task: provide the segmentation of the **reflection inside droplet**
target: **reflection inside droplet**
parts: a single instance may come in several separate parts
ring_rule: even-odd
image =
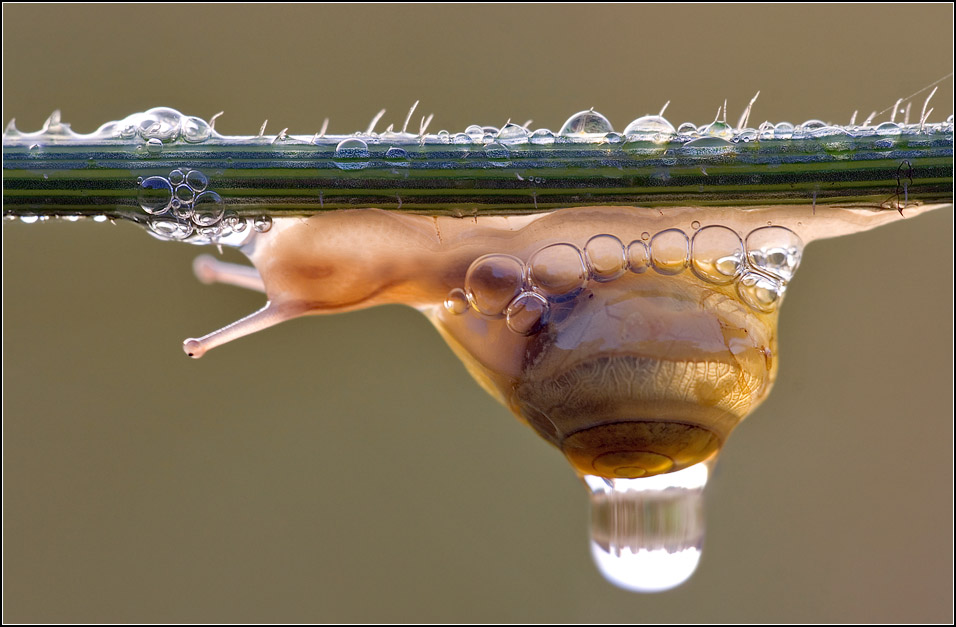
[[[591,552],[596,565],[608,581],[624,589],[640,592],[657,592],[667,590],[682,584],[695,572],[700,559],[704,534],[703,493],[709,474],[710,460],[673,473],[635,479],[608,479],[587,474],[583,479],[590,490],[591,514]]]

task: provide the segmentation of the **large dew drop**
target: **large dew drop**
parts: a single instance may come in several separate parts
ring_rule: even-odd
[[[565,122],[560,131],[559,135],[567,137],[574,137],[591,139],[598,136],[603,136],[608,133],[613,132],[613,128],[609,120],[603,115],[597,112],[593,110],[582,111],[573,115]]]
[[[703,462],[677,472],[638,479],[609,479],[588,475],[583,478],[590,491],[591,515],[591,552],[597,567],[607,580],[624,589],[640,592],[656,592],[668,590],[685,582],[695,571],[700,559],[704,535],[703,492],[709,476],[708,462]]]

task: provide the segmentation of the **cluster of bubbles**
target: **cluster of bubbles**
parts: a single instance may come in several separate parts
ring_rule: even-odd
[[[198,170],[183,167],[172,170],[167,176],[152,176],[138,179],[138,201],[141,209],[148,214],[146,223],[150,233],[162,239],[193,242],[198,244],[217,243],[237,245],[243,242],[250,231],[263,232],[271,228],[271,218],[264,216],[255,219],[241,218],[235,211],[226,209],[224,200],[217,192],[207,189],[209,182],[208,177]]]
[[[734,285],[741,300],[757,311],[772,312],[777,308],[801,260],[803,243],[793,231],[781,226],[767,226],[754,229],[743,240],[733,229],[720,225],[702,226],[696,220],[692,225],[696,230],[691,238],[679,228],[664,229],[652,236],[648,233],[626,245],[613,234],[599,234],[589,239],[582,250],[569,242],[547,245],[531,255],[527,263],[511,255],[490,254],[477,258],[467,270],[463,289],[455,288],[445,297],[444,306],[449,313],[460,315],[471,309],[488,318],[504,318],[511,331],[525,335],[536,333],[546,324],[552,305],[573,299],[585,289],[590,281],[601,283],[612,281],[628,273],[641,274],[651,271],[670,277],[689,270],[704,282],[715,285]]]
[[[953,115],[938,123],[898,123],[894,120],[876,124],[867,119],[862,124],[837,125],[814,119],[800,124],[764,122],[757,127],[736,127],[720,119],[701,126],[686,122],[676,126],[660,114],[641,116],[627,124],[622,132],[616,132],[608,118],[592,109],[575,113],[555,132],[545,128],[533,130],[525,126],[509,122],[502,127],[472,125],[457,133],[442,130],[433,134],[387,131],[377,133],[370,131],[337,136],[318,133],[313,136],[290,136],[283,131],[271,140],[336,146],[336,156],[346,160],[339,166],[348,169],[362,167],[357,160],[368,156],[368,144],[449,144],[482,145],[493,159],[496,152],[504,156],[516,145],[544,146],[559,143],[581,143],[614,145],[635,144],[673,144],[690,147],[718,147],[754,141],[829,138],[837,142],[840,138],[911,135],[926,132],[953,132]],[[198,117],[185,115],[171,108],[157,107],[104,125],[91,134],[84,135],[73,132],[67,124],[61,122],[59,111],[54,112],[37,133],[20,133],[12,121],[4,133],[4,139],[10,141],[29,141],[39,139],[68,139],[85,141],[141,138],[150,154],[160,152],[163,145],[181,140],[190,143],[200,143],[213,137],[222,139],[210,123]],[[393,148],[394,153],[385,158],[399,160],[408,156],[404,149]]]

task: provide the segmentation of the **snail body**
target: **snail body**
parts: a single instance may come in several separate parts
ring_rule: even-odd
[[[546,440],[561,449],[579,475],[631,479],[678,471],[715,457],[732,430],[768,395],[777,371],[777,319],[780,302],[798,266],[807,240],[861,230],[899,217],[884,211],[823,208],[799,219],[793,207],[769,207],[747,210],[678,208],[667,212],[631,207],[582,207],[532,215],[465,218],[406,215],[373,209],[341,211],[308,217],[280,219],[242,246],[258,272],[203,258],[196,266],[201,278],[262,289],[270,300],[262,310],[203,338],[186,340],[183,348],[194,358],[224,342],[300,315],[347,311],[387,303],[407,304],[425,313],[480,384]]]

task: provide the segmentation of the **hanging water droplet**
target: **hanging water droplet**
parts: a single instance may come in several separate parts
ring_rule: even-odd
[[[31,224],[36,223],[39,219],[38,215],[30,214],[25,214],[20,216],[20,221],[25,224]]]
[[[598,568],[607,580],[624,589],[641,592],[658,592],[678,586],[691,576],[699,563],[705,530],[703,496],[709,473],[706,461],[673,473],[635,479],[621,478],[611,480],[586,474],[584,480],[590,492],[592,556]]]
[[[591,110],[579,112],[571,116],[563,125],[558,134],[565,137],[578,137],[586,139],[591,139],[586,136],[602,136],[613,131],[613,127],[607,118],[598,112]]]
[[[143,180],[139,186],[138,197],[138,201],[142,209],[150,214],[161,214],[166,211],[173,196],[173,189],[168,179],[158,176],[152,176]]]

